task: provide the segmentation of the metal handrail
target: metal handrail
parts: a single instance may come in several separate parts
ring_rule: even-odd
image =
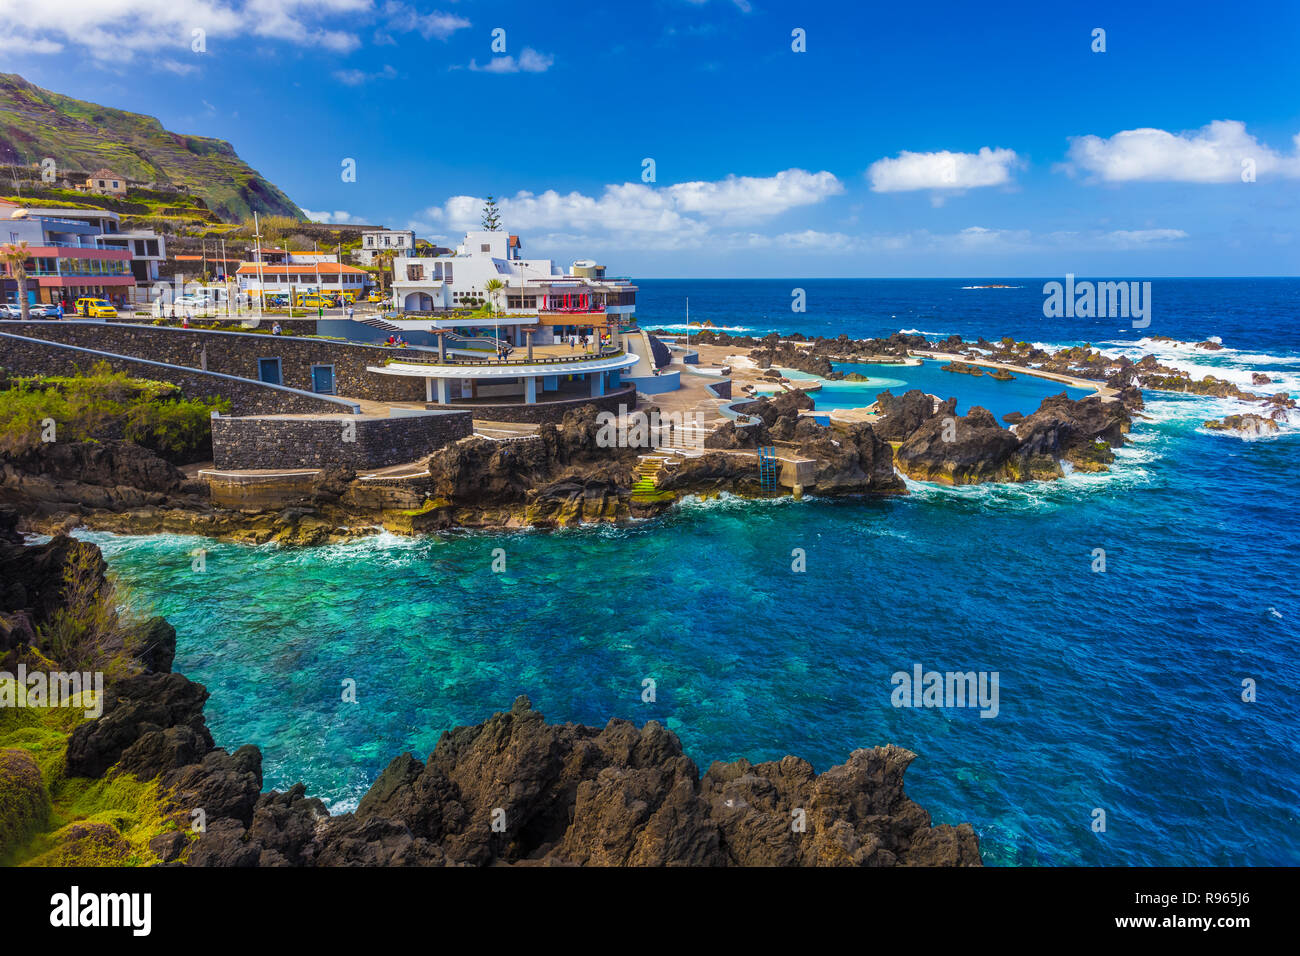
[[[445,361],[411,361],[399,359],[388,359],[385,364],[391,364],[395,362],[412,365],[426,365],[440,367],[467,365],[516,366],[567,364],[606,358],[611,358],[626,354],[622,348],[613,350],[604,349],[599,353],[587,353],[576,356],[542,356],[531,359],[484,359],[470,358],[457,360],[449,359]]]

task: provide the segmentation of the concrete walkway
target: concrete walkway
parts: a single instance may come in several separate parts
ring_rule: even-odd
[[[932,352],[913,350],[913,354],[943,361],[957,362],[987,368],[999,369],[1063,383],[1077,388],[1091,390],[1106,400],[1118,396],[1118,391],[1100,382],[1014,365],[988,360],[941,352]]]

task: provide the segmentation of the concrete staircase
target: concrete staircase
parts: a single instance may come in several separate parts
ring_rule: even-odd
[[[353,320],[367,326],[387,332],[392,333],[399,333],[403,330],[398,326],[376,316],[354,316]]]
[[[636,469],[638,477],[632,488],[632,495],[633,499],[642,498],[651,498],[659,494],[655,485],[656,478],[664,466],[667,456],[650,454],[639,457]]]

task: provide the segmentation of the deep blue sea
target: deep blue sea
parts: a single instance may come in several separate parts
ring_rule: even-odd
[[[907,774],[907,791],[940,822],[972,822],[988,863],[1007,865],[1300,864],[1300,636],[1296,421],[1274,438],[1252,441],[1203,430],[1202,420],[1244,409],[1237,402],[1147,392],[1147,408],[1110,475],[1072,475],[1058,482],[952,489],[909,482],[910,495],[880,500],[687,503],[665,518],[625,528],[377,539],[309,550],[239,546],[171,536],[132,538],[93,534],[134,599],[169,617],[180,633],[176,667],[209,687],[208,719],[220,746],[260,745],[269,789],[302,780],[336,810],[350,808],[394,754],[408,749],[424,757],[445,728],[480,721],[524,692],[551,721],[659,720],[676,732],[703,771],[712,760],[802,755],[823,771],[859,747],[895,742],[920,755]],[[1117,354],[1155,353],[1164,361],[1245,384],[1260,370],[1300,394],[1300,279],[1153,280],[1151,327],[1135,331],[1126,320],[1044,320],[1041,280],[642,281],[638,308],[646,328],[680,323],[688,295],[693,319],[740,331],[866,336],[913,328],[931,336],[1012,337],[1052,345],[1088,342]],[[924,669],[999,673],[999,715],[987,720],[974,708],[895,708],[891,674]],[[1153,333],[1191,342],[1218,337],[1220,353],[1148,342]],[[995,384],[944,373],[948,395]],[[805,288],[808,312],[790,312],[792,288]],[[340,701],[343,681],[357,681],[358,703]],[[205,571],[192,571],[190,551],[206,547]],[[495,548],[505,549],[506,571],[491,570]],[[642,702],[644,680],[655,681],[656,701]],[[1243,702],[1243,680],[1255,683],[1256,700]],[[806,554],[806,571],[792,570],[796,548]],[[996,281],[1021,289],[963,289]],[[1105,832],[1092,829],[1097,809],[1105,812]]]

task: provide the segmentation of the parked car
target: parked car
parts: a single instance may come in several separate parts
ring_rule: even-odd
[[[77,314],[85,317],[98,318],[116,318],[118,313],[112,304],[106,300],[98,298],[81,298],[76,300],[75,306]]]
[[[38,303],[30,306],[29,313],[32,317],[47,318],[59,318],[59,308],[57,304]]]
[[[22,318],[21,306],[17,304],[6,303],[0,306],[0,316],[7,318]]]

